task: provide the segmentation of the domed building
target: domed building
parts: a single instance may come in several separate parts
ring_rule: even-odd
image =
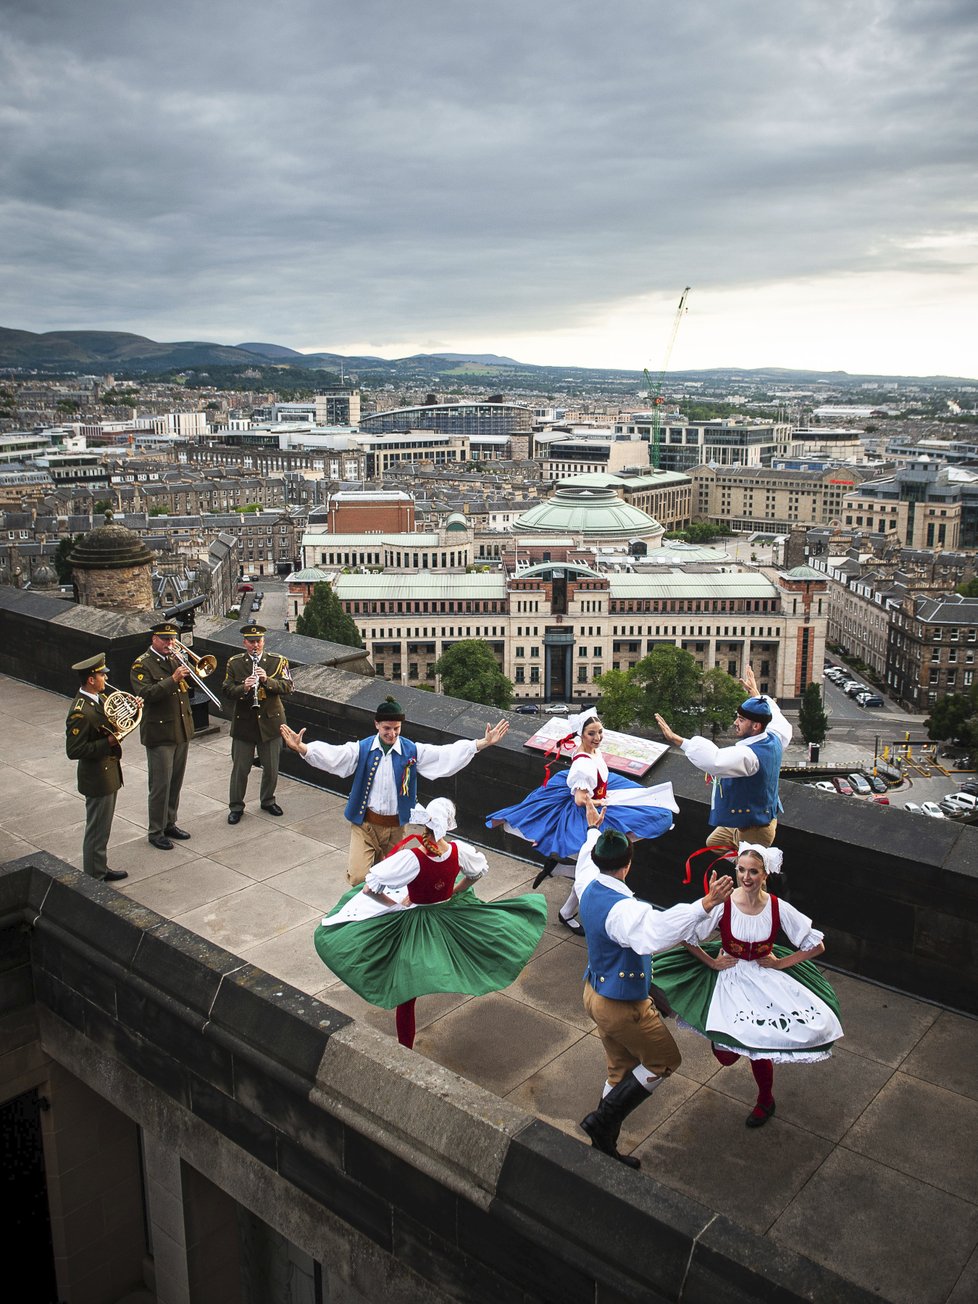
[[[632,504],[625,502],[609,485],[563,484],[545,502],[534,505],[514,522],[511,532],[518,537],[561,536],[572,540],[579,546],[609,547],[642,543],[649,547],[660,547],[664,530],[657,520]]]
[[[154,605],[151,570],[155,555],[136,534],[114,521],[111,511],[107,511],[105,524],[94,529],[82,537],[68,557],[81,604],[118,611],[152,610]]]

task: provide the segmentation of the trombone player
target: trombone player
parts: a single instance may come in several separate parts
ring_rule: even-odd
[[[105,709],[107,672],[103,654],[99,654],[71,666],[79,678],[79,688],[66,719],[66,753],[69,759],[77,761],[77,788],[86,800],[86,825],[83,843],[83,869],[86,875],[107,882],[115,882],[128,878],[126,871],[108,869],[107,850],[118,791],[122,784],[120,737]]]
[[[178,808],[190,742],[194,735],[188,679],[193,683],[193,668],[175,652],[179,631],[173,623],[165,621],[152,627],[151,647],[133,662],[130,678],[132,689],[145,703],[140,726],[141,740],[146,750],[148,774],[148,842],[160,850],[172,850],[174,840],[186,840],[192,836],[177,825]]]
[[[231,731],[232,772],[230,781],[228,824],[235,825],[240,822],[244,809],[247,784],[256,747],[261,765],[260,805],[263,810],[275,817],[284,813],[275,800],[282,742],[279,729],[286,719],[282,698],[294,690],[287,659],[264,651],[265,626],[252,622],[240,629],[244,642],[244,651],[231,657],[227,664],[222,693],[235,703]]]

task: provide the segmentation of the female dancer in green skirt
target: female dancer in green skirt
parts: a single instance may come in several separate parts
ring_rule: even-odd
[[[736,867],[737,886],[729,900],[705,916],[679,947],[654,957],[655,981],[685,1025],[711,1040],[713,1053],[720,1065],[730,1066],[742,1056],[748,1058],[758,1090],[757,1103],[745,1122],[749,1128],[763,1126],[775,1111],[773,1085],[774,1063],[812,1062],[830,1057],[832,1044],[843,1035],[835,992],[811,961],[824,952],[823,936],[800,911],[767,891],[768,877],[781,873],[781,851],[741,842]],[[796,949],[774,945],[781,929]],[[719,928],[720,943],[705,940]]]
[[[315,932],[315,946],[323,962],[360,996],[383,1009],[395,1008],[397,1037],[402,1046],[413,1047],[415,1032],[415,1001],[418,996],[446,992],[480,995],[506,987],[516,979],[534,951],[546,923],[546,898],[537,893],[488,903],[476,897],[471,885],[489,871],[485,856],[468,843],[447,840],[445,834],[456,827],[454,803],[443,797],[412,810],[410,823],[425,826],[422,834],[412,835],[367,874],[365,884],[344,895]]]

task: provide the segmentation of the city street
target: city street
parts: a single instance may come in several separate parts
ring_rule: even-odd
[[[254,592],[241,595],[241,624],[253,618],[263,625],[270,631],[282,629],[285,623],[287,606],[287,589],[283,578],[278,576],[264,576],[250,580],[254,587]],[[260,609],[252,616],[252,608],[255,595],[259,591],[264,594]]]
[[[888,793],[891,806],[903,808],[908,801],[919,805],[925,801],[938,801],[959,788],[962,783],[975,777],[973,772],[954,770],[951,758],[938,756],[938,761],[949,773],[945,774],[934,765],[931,752],[924,753],[919,743],[926,740],[925,716],[908,713],[884,696],[885,706],[881,708],[863,708],[828,679],[822,678],[823,699],[830,722],[830,733],[821,748],[820,762],[833,767],[848,765],[857,770],[871,762],[875,754],[882,758],[884,747],[902,747],[908,732],[912,743],[913,764],[906,766],[904,784]],[[830,654],[832,664],[845,665],[844,661]],[[793,723],[797,726],[797,713],[789,713]],[[866,800],[855,797],[842,799],[851,801]],[[797,753],[797,745],[793,745],[790,752]],[[854,670],[853,676],[865,682]]]

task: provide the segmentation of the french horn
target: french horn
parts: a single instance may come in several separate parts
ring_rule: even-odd
[[[103,709],[115,736],[120,740],[125,737],[137,727],[140,721],[144,704],[143,699],[137,695],[114,688],[111,684],[106,683],[107,694],[103,701]]]

